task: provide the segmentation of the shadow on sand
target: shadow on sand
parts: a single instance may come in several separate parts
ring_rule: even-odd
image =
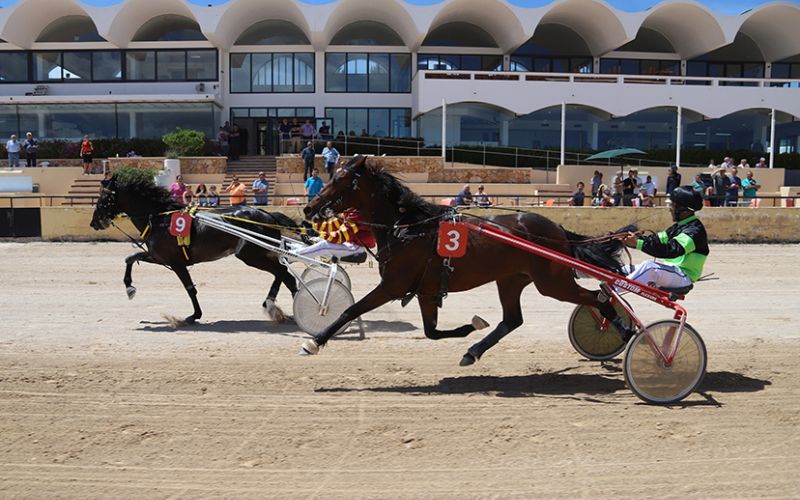
[[[140,327],[136,330],[151,333],[199,332],[232,334],[241,333],[256,333],[273,334],[302,337],[308,337],[291,318],[283,323],[278,323],[268,320],[223,320],[212,322],[202,322],[175,328],[166,321],[153,322],[141,321]],[[362,320],[364,328],[367,334],[372,331],[404,333],[417,330],[416,326],[407,322],[388,321],[378,320],[372,321]],[[348,329],[345,335],[353,331],[358,327],[354,321]]]

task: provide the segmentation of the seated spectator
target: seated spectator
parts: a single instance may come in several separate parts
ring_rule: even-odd
[[[464,206],[473,204],[473,196],[471,192],[469,184],[465,184],[462,189],[457,195],[454,199],[454,206]]]
[[[195,198],[198,205],[202,207],[208,207],[208,192],[205,183],[200,183],[196,189],[195,194]]]
[[[768,168],[768,164],[766,163],[766,159],[763,157],[761,157],[754,167],[755,168]]]
[[[190,207],[197,206],[197,202],[193,195],[192,190],[188,189],[183,193],[182,198],[182,202],[188,207]]]
[[[488,194],[485,191],[484,185],[479,185],[478,190],[475,196],[475,203],[480,207],[488,207],[492,205],[491,201]]]
[[[106,171],[104,175],[104,179],[100,181],[101,187],[100,189],[101,193],[106,189],[108,188],[111,182],[112,174],[110,171]]]
[[[169,191],[170,195],[174,201],[181,202],[183,199],[183,193],[186,191],[187,187],[183,180],[182,174],[181,176],[180,174],[176,176],[176,181],[170,187]]]
[[[637,201],[636,205],[640,207],[653,207],[653,197],[649,193],[647,189],[643,186],[639,189],[639,193],[637,197]]]
[[[741,158],[740,163],[737,168],[743,171],[751,168],[747,160],[748,159],[742,159]]]
[[[569,206],[584,206],[585,200],[585,195],[584,190],[585,186],[583,182],[579,181],[576,186],[577,190],[572,195],[569,202]]]
[[[604,175],[599,171],[595,169],[591,182],[592,197],[595,198],[598,194],[599,188],[603,183],[602,179]]]
[[[705,192],[706,188],[705,184],[702,179],[702,175],[699,173],[695,175],[694,180],[691,184],[692,189],[696,191],[705,197]]]
[[[646,183],[642,184],[641,188],[645,189],[652,203],[654,203],[657,192],[657,188],[656,184],[652,181],[652,176],[648,175],[646,178]]]
[[[216,185],[211,185],[209,191],[207,199],[207,207],[218,207],[220,200]]]

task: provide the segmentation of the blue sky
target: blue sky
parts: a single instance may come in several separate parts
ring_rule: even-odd
[[[772,0],[699,0],[714,11],[724,14],[739,14],[747,10],[768,2]],[[658,0],[606,0],[620,10],[631,11],[637,11],[644,10],[658,3]],[[553,0],[508,0],[510,3],[521,6],[538,7],[549,4]],[[121,2],[123,0],[83,0],[85,4],[98,6],[111,5]],[[203,5],[212,4],[216,5],[226,3],[227,0],[188,0],[192,3]],[[426,5],[438,3],[442,0],[404,0],[408,3]],[[306,3],[313,4],[329,3],[336,0],[301,0]],[[12,5],[20,0],[0,0],[0,7]],[[788,0],[792,3],[800,4],[800,0]]]

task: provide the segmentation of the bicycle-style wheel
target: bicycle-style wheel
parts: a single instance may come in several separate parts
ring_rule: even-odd
[[[663,357],[668,356],[680,323],[675,320],[662,320],[647,326],[643,332],[632,339],[628,346],[624,363],[624,372],[626,383],[639,398],[649,403],[664,404],[674,403],[683,399],[694,391],[702,380],[706,370],[707,356],[705,345],[695,329],[686,324],[679,340],[674,358],[668,367]]]
[[[568,324],[568,333],[570,342],[577,352],[589,360],[598,361],[603,361],[611,359],[619,355],[625,349],[626,343],[614,325],[609,324],[605,330],[601,329],[602,314],[595,307],[580,305],[574,309]],[[620,303],[615,303],[614,307],[617,313],[626,323],[630,324],[630,318],[628,314]]]
[[[327,279],[328,275],[328,270],[325,266],[319,265],[310,265],[301,273],[301,279],[305,282],[321,278]],[[336,273],[335,280],[343,284],[347,289],[351,289],[351,281],[349,276],[341,266],[338,266]]]
[[[305,282],[305,287],[301,286],[295,296],[293,303],[293,312],[295,321],[302,330],[311,335],[316,335],[321,333],[336,321],[345,310],[354,304],[354,299],[350,291],[341,283],[334,280],[331,285],[328,297],[327,307],[322,308],[320,304],[323,299],[328,281],[326,278]],[[338,334],[346,330],[350,323],[349,322],[339,329]]]

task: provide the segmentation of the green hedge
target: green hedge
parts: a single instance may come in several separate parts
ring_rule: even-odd
[[[101,158],[115,157],[117,154],[123,158],[131,150],[144,157],[164,157],[167,147],[161,139],[95,139],[91,141],[94,146],[94,158]],[[40,141],[38,157],[44,159],[65,158],[79,158],[80,142],[62,141]],[[201,155],[208,156],[213,155],[212,145],[209,141],[205,141]]]

